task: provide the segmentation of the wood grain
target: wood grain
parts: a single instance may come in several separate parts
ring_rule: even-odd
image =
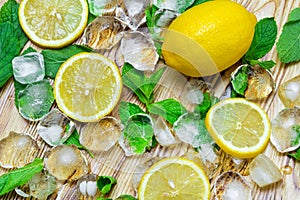
[[[148,153],[141,156],[125,157],[121,149],[117,146],[107,152],[97,153],[93,159],[87,155],[90,167],[90,172],[99,175],[111,175],[117,178],[118,183],[114,188],[110,196],[115,197],[125,193],[135,195],[137,195],[132,185],[131,181],[134,170],[137,165],[145,160],[156,156],[160,157],[182,155],[189,147],[186,145],[182,144],[174,148],[164,148],[159,146]],[[272,159],[279,168],[290,166],[294,171],[290,174],[283,174],[283,181],[264,188],[260,188],[253,184],[252,196],[256,200],[292,200],[299,199],[300,193],[300,163],[295,161],[283,154],[278,153],[270,143],[264,152],[268,156]],[[46,151],[50,149],[41,139],[37,134],[36,130],[37,122],[28,122],[21,117],[14,105],[14,89],[13,82],[11,79],[7,84],[0,89],[0,139],[6,137],[10,131],[12,131],[30,134],[39,141],[40,147],[39,157],[43,157]],[[234,0],[241,4],[256,15],[258,19],[266,17],[274,17],[277,23],[280,34],[283,25],[287,20],[288,14],[292,9],[300,6],[300,0]],[[184,102],[185,100],[182,95],[189,78],[185,77],[170,69],[168,69],[159,83],[155,91],[155,99],[160,100],[171,97],[176,98]],[[278,60],[275,48],[273,48],[265,58],[274,60],[278,64],[272,69],[276,82],[277,86],[295,76],[300,74],[300,63],[284,64]],[[257,101],[267,112],[272,120],[284,107],[278,98],[277,89],[268,98]],[[234,66],[221,74],[223,76],[217,76],[207,77],[204,79],[213,85],[213,90],[217,96],[221,96],[229,82],[230,72],[237,66]],[[53,195],[48,199],[77,199],[77,193],[75,189],[77,182],[62,183],[57,195]],[[125,88],[122,94],[122,99],[137,103],[137,99]],[[1,197],[0,199],[24,199],[12,192]],[[111,52],[101,52],[114,60],[118,55],[118,50]],[[8,171],[0,167],[0,175]],[[240,169],[240,171],[246,170],[247,164]],[[112,114],[117,116],[117,107]],[[217,173],[222,173],[222,169],[229,168],[225,166]],[[5,0],[0,0],[0,5],[4,4]],[[222,162],[226,164],[226,156]],[[30,42],[25,46],[32,46]],[[189,107],[191,105],[185,104]]]

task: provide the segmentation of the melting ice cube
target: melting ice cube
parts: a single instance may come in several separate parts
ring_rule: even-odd
[[[300,143],[299,134],[298,134],[296,129],[300,129],[300,109],[298,108],[294,108],[292,109],[285,109],[279,112],[277,116],[272,120],[272,130],[270,140],[271,142],[279,152],[289,152],[295,150],[300,147]]]
[[[114,17],[110,16],[101,16],[103,17],[98,17],[93,20],[86,28],[84,33],[81,39],[82,40],[82,44],[86,45],[97,51],[97,50],[106,49],[110,49],[116,45],[121,39],[123,34],[123,30],[124,30],[120,22],[115,19]]]
[[[49,111],[54,101],[53,91],[49,81],[47,80],[44,80],[30,84],[28,84],[24,90],[20,91],[18,96],[19,102],[19,112],[22,116],[23,117],[28,120],[35,121],[39,120],[46,115]]]
[[[184,11],[193,4],[195,0],[184,0],[186,1],[178,0],[154,0],[153,3],[156,7],[163,9],[165,9],[175,11],[179,13],[182,13]]]
[[[115,10],[116,9],[118,0],[88,0],[90,12],[94,15],[97,16],[107,15],[112,14]]]
[[[75,124],[69,120],[69,118],[62,113],[57,109],[53,109],[41,120],[37,127],[37,131],[40,136],[42,137],[45,142],[51,146],[55,146],[61,144],[67,140],[74,130],[75,128]],[[69,126],[68,128],[66,127]]]
[[[30,193],[30,195],[38,199],[45,199],[56,190],[56,182],[55,177],[49,174],[48,172],[44,171],[33,176],[31,180],[28,182]]]
[[[282,175],[279,168],[275,165],[271,159],[263,154],[259,154],[258,156],[253,159],[249,165],[249,168],[250,176],[255,183],[260,187],[263,187],[277,182],[281,180],[282,180]]]
[[[22,167],[31,162],[35,159],[38,153],[39,149],[39,148],[35,140],[30,136],[25,134],[21,134],[13,132],[10,132],[8,136],[0,141],[0,166],[4,168],[13,168],[17,167],[18,168]]]
[[[216,180],[214,184],[214,192],[216,196],[216,199],[225,200],[251,200],[252,198],[251,192],[252,186],[249,182],[244,179],[239,173],[231,171],[227,171],[229,172],[225,172],[216,178]]]
[[[117,142],[121,134],[121,130],[119,122],[113,117],[104,117],[98,122],[85,124],[80,130],[80,143],[86,147],[90,150],[95,151],[107,151],[114,146]]]
[[[23,84],[27,84],[39,81],[43,79],[45,75],[44,59],[42,54],[34,52],[32,52],[21,56],[15,57],[12,61],[13,70],[14,78],[19,82]]]
[[[295,106],[300,106],[300,75],[297,76],[283,83],[279,88],[278,93],[280,99],[286,108],[292,108]]]
[[[87,174],[88,169],[87,164],[87,160],[76,146],[58,145],[50,150],[48,153],[47,157],[45,159],[45,166],[48,171],[55,177],[59,180],[76,180],[83,176],[83,175]]]
[[[174,129],[176,135],[181,141],[189,144],[193,146],[194,147],[198,147],[202,144],[211,143],[212,141],[211,137],[210,136],[206,130],[203,119],[202,121],[199,114],[192,113],[186,113],[182,115],[178,118],[178,119],[173,125],[173,131]]]
[[[152,121],[154,121],[153,126],[154,124],[154,134],[156,139],[160,145],[164,146],[168,146],[176,144],[180,142],[172,133],[170,129],[170,127],[168,127],[167,122],[161,117],[157,117],[157,118]]]
[[[145,14],[145,9],[149,6],[150,2],[150,0],[123,0],[121,5],[118,6],[116,10],[116,17],[125,24],[132,30],[137,30],[138,27],[146,21]]]
[[[145,35],[144,33],[136,31],[132,31],[134,32],[125,32],[123,37],[121,41],[121,47],[120,47],[124,57],[125,62],[129,63],[135,68],[142,71],[148,71],[146,70],[153,71],[154,69],[159,57],[156,51],[153,40],[152,39],[149,35]]]

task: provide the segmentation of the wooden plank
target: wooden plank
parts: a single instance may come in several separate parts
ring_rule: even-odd
[[[156,156],[162,157],[167,156],[181,155],[188,149],[187,145],[182,145],[174,149],[158,147],[150,152],[141,156],[125,157],[121,149],[117,146],[107,152],[96,154],[94,160],[87,156],[90,164],[90,173],[94,173],[100,175],[111,175],[117,178],[118,183],[111,194],[113,198],[125,193],[135,195],[137,194],[131,184],[132,174],[136,166],[147,159]],[[283,175],[283,181],[261,189],[254,185],[252,193],[255,200],[281,199],[288,200],[298,199],[300,192],[300,164],[286,156],[277,152],[270,143],[264,153],[272,159],[279,168],[289,166],[293,168],[293,173]],[[39,141],[41,149],[39,156],[43,157],[45,152],[49,149],[37,134],[36,130],[37,122],[28,122],[21,117],[14,105],[14,91],[13,82],[11,79],[7,84],[0,89],[0,139],[5,137],[11,131],[27,133],[31,135]],[[300,6],[300,0],[290,0],[286,1],[280,0],[234,0],[241,4],[256,15],[260,19],[266,17],[275,17],[280,33],[283,25],[287,20],[288,14],[292,9]],[[183,101],[182,93],[189,78],[182,76],[170,69],[166,72],[155,91],[155,99],[160,100],[171,97],[177,98]],[[276,66],[272,69],[276,82],[277,86],[289,79],[300,74],[300,62],[286,65],[278,61],[276,49],[274,47],[266,57],[277,62]],[[275,91],[267,98],[257,102],[268,112],[270,119],[274,118],[280,110],[284,108],[278,97],[277,87]],[[229,72],[233,70],[232,68],[223,73],[221,77],[214,76],[207,79],[214,85],[214,90],[216,95],[221,95],[229,81]],[[58,196],[62,199],[76,199],[77,192],[75,191],[76,182],[70,183],[62,183]],[[129,100],[137,103],[136,99],[128,90],[123,89],[122,99]],[[16,195],[14,191],[1,197],[0,199],[25,199]],[[114,60],[115,53],[111,52],[104,53]],[[0,167],[0,175],[8,171]],[[117,116],[117,108],[113,111],[113,115]],[[58,197],[54,195],[48,199],[55,199]],[[4,4],[5,0],[0,0],[0,5]],[[240,171],[246,170],[244,166]],[[221,169],[218,173],[222,173]],[[30,42],[27,46],[31,45]]]

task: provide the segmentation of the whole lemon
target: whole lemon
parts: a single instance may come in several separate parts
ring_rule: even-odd
[[[256,22],[256,17],[245,9],[242,5],[228,0],[221,1],[210,1],[191,8],[175,19],[170,25],[164,36],[164,41],[162,47],[162,53],[167,65],[188,76],[196,77],[212,75],[221,71],[229,67],[235,63],[246,53],[250,46],[253,38]]]

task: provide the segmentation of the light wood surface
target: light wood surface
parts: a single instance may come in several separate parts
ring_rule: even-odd
[[[183,144],[173,148],[163,148],[159,146],[148,153],[141,156],[125,157],[121,149],[116,145],[114,148],[107,152],[95,154],[94,160],[87,155],[90,168],[90,173],[94,173],[98,175],[111,175],[117,178],[118,182],[109,196],[116,197],[124,193],[136,195],[131,182],[133,172],[136,166],[148,158],[180,155],[187,150],[188,146]],[[285,155],[278,153],[270,143],[264,152],[268,156],[272,159],[279,168],[290,166],[293,170],[291,174],[283,174],[283,181],[272,185],[262,189],[253,184],[254,186],[252,191],[253,199],[258,200],[295,200],[300,198],[300,163],[293,160]],[[20,116],[14,104],[14,88],[12,78],[7,84],[0,89],[0,139],[6,137],[10,131],[12,131],[30,134],[39,141],[40,147],[39,157],[43,157],[46,151],[50,149],[37,134],[36,130],[37,122],[31,122],[27,121]],[[266,17],[275,17],[278,27],[279,34],[283,25],[287,20],[288,14],[292,9],[300,6],[300,0],[234,0],[241,4],[256,15],[258,19]],[[168,69],[159,83],[155,93],[155,99],[160,100],[171,97],[174,97],[184,101],[181,95],[189,77],[184,77],[173,71]],[[272,69],[276,82],[277,87],[282,83],[295,76],[300,74],[300,62],[286,65],[278,61],[276,51],[274,47],[266,57],[277,62],[276,66]],[[284,107],[278,98],[277,89],[267,98],[257,102],[266,110],[272,120]],[[230,72],[234,67],[222,73],[222,77],[216,76],[206,78],[214,87],[215,94],[219,96],[224,93],[224,88],[228,85]],[[66,182],[62,184],[58,195],[53,195],[48,199],[76,199],[77,194],[75,190],[76,182]],[[125,88],[123,91],[122,99],[134,102],[138,100]],[[8,194],[0,197],[0,199],[24,199],[12,192]],[[111,52],[102,52],[113,60],[116,56],[116,51]],[[244,165],[239,171],[245,171],[248,165]],[[8,171],[0,168],[0,175]],[[113,115],[117,116],[117,108],[113,111]],[[0,0],[0,5],[4,4],[5,0]],[[25,48],[31,45],[29,41]],[[225,159],[222,164],[227,164]],[[222,172],[221,168],[218,173]]]

